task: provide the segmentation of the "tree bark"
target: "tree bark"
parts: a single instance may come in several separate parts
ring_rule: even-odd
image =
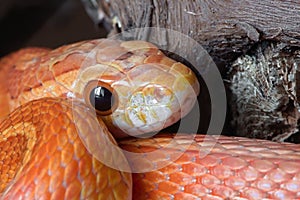
[[[191,37],[201,44],[214,59],[218,66],[225,65],[232,61],[249,50],[254,44],[263,40],[270,40],[279,41],[288,45],[295,46],[300,46],[300,1],[296,0],[290,0],[286,1],[278,0],[266,0],[262,1],[252,0],[233,0],[227,1],[205,0],[183,0],[185,1],[169,0],[112,0],[108,1],[101,1],[100,5],[106,15],[106,20],[113,22],[119,21],[119,28],[122,30],[152,26],[167,28],[181,32]]]

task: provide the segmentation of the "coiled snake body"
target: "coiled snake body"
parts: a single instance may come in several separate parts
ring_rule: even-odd
[[[137,159],[129,153],[121,154],[115,153],[116,149],[102,148],[108,143],[116,145],[115,139],[111,136],[110,131],[116,139],[129,135],[136,135],[159,130],[172,124],[188,113],[192,108],[199,90],[199,85],[193,72],[182,64],[168,58],[152,44],[141,41],[131,41],[105,40],[101,39],[76,43],[52,50],[37,48],[27,48],[11,54],[1,59],[0,88],[1,107],[0,142],[0,190],[2,199],[173,199],[300,199],[300,146],[295,144],[280,143],[242,138],[179,134],[175,135],[162,135],[151,138],[130,139],[120,140],[119,145],[127,152],[133,152],[143,155]],[[172,141],[174,146],[168,146]],[[123,170],[122,165],[127,169]]]

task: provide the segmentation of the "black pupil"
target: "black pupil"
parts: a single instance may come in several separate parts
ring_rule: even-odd
[[[111,92],[106,88],[101,86],[98,86],[93,89],[90,94],[90,100],[91,104],[95,107],[96,110],[101,111],[106,111],[110,110],[114,102],[113,96]]]

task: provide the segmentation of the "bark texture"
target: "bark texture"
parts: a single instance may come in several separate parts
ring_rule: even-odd
[[[230,87],[232,94],[230,99],[232,112],[234,117],[232,121],[238,135],[257,138],[270,139],[276,141],[284,141],[289,138],[296,143],[295,137],[299,131],[300,105],[299,106],[300,94],[299,88],[300,84],[299,77],[300,55],[300,49],[288,49],[285,45],[267,42],[263,42],[255,47],[247,55],[239,57],[232,65],[230,72]]]
[[[252,0],[231,0],[227,1],[207,0],[185,0],[181,1],[175,0],[111,0],[107,1],[101,1],[100,5],[104,12],[106,20],[112,22],[117,29],[125,30],[133,28],[137,28],[150,26],[167,28],[181,32],[191,37],[204,46],[204,47],[219,65],[226,64],[249,50],[252,45],[263,40],[273,40],[278,41],[295,46],[300,46],[300,2],[297,0],[266,0],[262,1]]]
[[[281,141],[298,132],[299,120],[299,100],[297,91],[300,86],[296,83],[299,78],[300,24],[300,0],[266,0],[262,1],[252,0],[232,0],[226,1],[204,0],[110,0],[108,1],[98,1],[102,20],[111,25],[112,34],[128,29],[146,27],[162,27],[178,31],[193,38],[203,46],[212,57],[217,65],[223,77],[228,80],[229,111],[232,115],[225,127],[230,127],[229,124],[233,124],[238,135],[270,139]],[[162,40],[168,39],[162,37]]]

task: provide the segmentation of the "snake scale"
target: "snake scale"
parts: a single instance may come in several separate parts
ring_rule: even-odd
[[[159,134],[150,138],[123,138],[128,134],[133,136],[162,129],[176,122],[191,110],[199,92],[199,85],[196,77],[191,70],[184,65],[167,57],[154,45],[143,41],[125,41],[101,39],[75,43],[52,50],[41,48],[26,48],[10,54],[0,60],[0,96],[1,100],[0,149],[0,193],[2,199],[300,199],[300,145],[234,137],[181,134]],[[108,143],[116,146],[117,142],[122,149],[142,155],[138,160],[131,154],[116,154],[115,149],[101,148]],[[112,166],[129,166],[126,171],[107,165],[100,160],[109,161]],[[173,142],[172,146],[167,145]]]

